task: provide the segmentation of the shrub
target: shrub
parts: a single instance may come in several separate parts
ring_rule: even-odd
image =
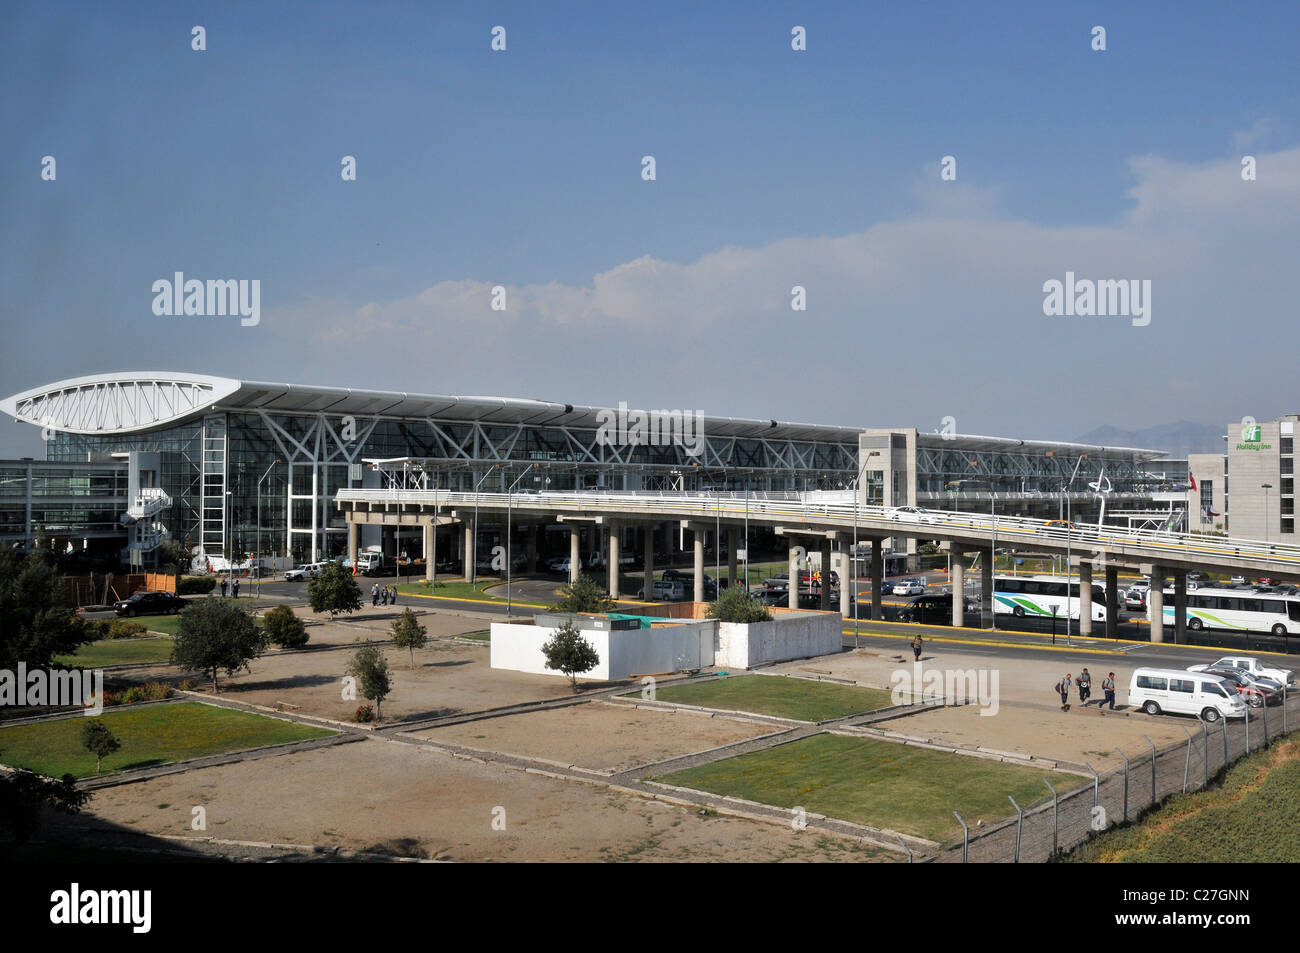
[[[147,683],[143,685],[129,687],[122,695],[123,704],[130,704],[135,702],[164,700],[172,696],[173,690],[170,686],[160,683]]]
[[[599,664],[599,656],[592,644],[584,639],[572,623],[566,621],[556,632],[553,638],[542,644],[542,651],[546,658],[546,668],[560,671],[570,678],[572,690],[576,693],[578,689],[575,675],[586,673]]]
[[[736,586],[725,589],[717,600],[709,605],[708,616],[725,622],[740,623],[754,623],[772,620],[772,615],[766,606],[761,603],[742,587]]]
[[[372,722],[375,718],[373,705],[363,704],[358,707],[354,716],[354,721],[361,723],[365,723]]]
[[[107,620],[107,630],[103,638],[111,640],[137,637],[147,633],[148,627],[143,623],[120,619]]]
[[[263,630],[269,642],[285,648],[300,647],[308,642],[309,637],[304,624],[287,605],[278,605],[263,615]]]
[[[207,575],[203,576],[187,576],[180,579],[177,585],[177,596],[185,595],[208,594],[214,590],[217,581],[215,575]]]
[[[177,689],[184,691],[193,691],[196,687],[196,682],[192,679],[184,679],[178,683]]]
[[[615,604],[608,597],[603,587],[590,576],[582,575],[577,581],[563,586],[560,590],[560,599],[550,608],[554,611],[576,613],[599,613],[608,611]]]

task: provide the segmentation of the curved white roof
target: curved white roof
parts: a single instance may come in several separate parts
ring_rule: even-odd
[[[84,434],[127,433],[151,429],[178,421],[202,412],[239,390],[240,381],[203,375],[163,372],[121,372],[73,378],[23,392],[0,400],[0,410],[20,421],[61,431]]]

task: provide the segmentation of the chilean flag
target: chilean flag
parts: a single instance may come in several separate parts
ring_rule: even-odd
[[[1189,469],[1189,479],[1191,487],[1194,492],[1198,492],[1198,488],[1193,475]]]

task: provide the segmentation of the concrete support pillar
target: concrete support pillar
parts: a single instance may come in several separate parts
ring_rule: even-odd
[[[1186,576],[1186,570],[1179,570],[1173,574],[1175,611],[1174,640],[1175,644],[1187,644],[1186,632],[1187,599]]]
[[[643,598],[648,601],[653,599],[654,567],[654,523],[649,523],[644,527],[643,556],[643,577],[644,581]]]
[[[1163,590],[1164,570],[1162,566],[1157,565],[1152,567],[1151,578],[1151,585],[1148,598],[1150,621],[1150,640],[1154,643],[1163,642],[1164,622],[1164,604]]]
[[[963,554],[953,551],[951,555],[951,581],[953,598],[952,607],[952,623],[954,627],[964,626],[964,573]]]
[[[694,583],[694,601],[699,602],[705,601],[704,575],[704,528],[692,525],[694,559],[693,563]]]
[[[581,531],[578,527],[569,525],[570,543],[569,578],[570,584],[578,582],[581,565]]]
[[[792,609],[797,609],[799,605],[799,583],[800,577],[799,554],[800,549],[793,541],[789,544],[788,553],[788,591],[787,606]]]
[[[832,586],[831,567],[832,557],[832,543],[830,539],[824,537],[821,541],[821,561],[820,610],[829,612],[832,608]]]
[[[1088,562],[1080,562],[1079,567],[1079,634],[1084,637],[1090,637],[1092,633],[1092,598],[1091,589],[1093,576],[1092,571],[1092,564]]]
[[[347,535],[348,557],[353,567],[355,567],[358,554],[358,546],[359,524],[350,520],[347,523]]]
[[[981,560],[981,626],[985,628],[995,628],[994,617],[994,575],[995,555],[992,548],[984,549]]]
[[[729,586],[736,586],[738,577],[737,568],[737,557],[739,532],[733,527],[727,527],[726,534],[728,548],[727,577]]]
[[[1107,566],[1106,571],[1106,636],[1113,639],[1118,638],[1119,604],[1118,569],[1112,566]]]
[[[839,555],[840,599],[840,612],[844,619],[850,618],[853,612],[853,604],[856,586],[853,576],[851,558],[846,544],[842,543],[842,549]]]
[[[878,621],[883,619],[882,595],[883,579],[883,539],[873,538],[871,542],[871,601],[872,605],[871,618]]]
[[[620,560],[621,556],[620,547],[621,542],[620,529],[616,526],[610,526],[609,533],[608,560],[608,590],[611,598],[616,599],[620,597],[619,585],[620,581]]]
[[[477,533],[476,521],[472,518],[466,520],[464,524],[464,551],[463,555],[464,565],[463,575],[465,579],[473,579],[475,575],[475,564],[476,552],[475,541]]]
[[[425,562],[425,579],[432,582],[435,563],[435,549],[434,542],[436,531],[436,525],[431,521],[423,524],[423,543]]]
[[[543,530],[543,524],[535,523],[529,527],[526,570],[530,574],[534,574],[537,570],[537,565],[539,541],[539,537]]]

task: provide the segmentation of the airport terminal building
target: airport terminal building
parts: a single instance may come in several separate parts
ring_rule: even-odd
[[[679,412],[610,408],[501,397],[461,397],[248,381],[186,373],[125,371],[59,381],[0,400],[0,411],[44,430],[46,461],[11,461],[16,476],[5,484],[16,499],[5,500],[24,513],[26,539],[43,532],[26,499],[29,469],[82,466],[125,468],[110,506],[123,507],[120,544],[144,564],[160,539],[170,536],[196,553],[290,555],[296,562],[344,555],[348,528],[332,499],[339,489],[379,487],[380,474],[366,461],[418,458],[440,488],[464,491],[591,490],[669,492],[802,493],[856,489],[862,502],[963,510],[1091,521],[1106,513],[1158,511],[1186,498],[1186,464],[1168,468],[1158,450],[920,432],[915,429],[805,424],[766,418],[686,417]],[[389,538],[378,534],[361,544],[390,546]]]

